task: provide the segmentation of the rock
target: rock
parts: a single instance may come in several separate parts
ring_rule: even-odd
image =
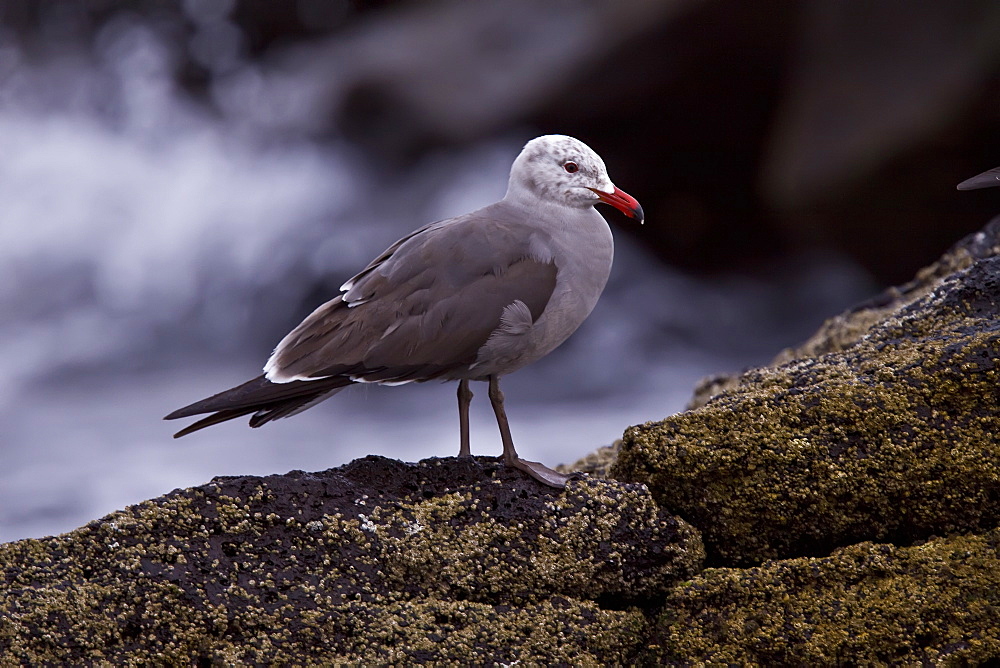
[[[491,460],[427,460],[415,466],[372,456],[323,473],[293,472],[283,476],[222,478],[134,506],[59,537],[0,545],[4,577],[0,590],[0,654],[25,663],[266,663],[315,662],[409,663],[435,660],[466,663],[523,662],[621,663],[632,660],[644,642],[647,622],[637,605],[662,596],[672,584],[697,572],[705,555],[696,531],[682,521],[662,514],[643,486],[583,479],[559,494]]]
[[[607,477],[610,468],[616,460],[622,441],[618,438],[613,444],[599,448],[570,465],[561,464],[555,469],[565,475],[573,472],[580,472],[599,477]]]
[[[801,666],[838,665],[982,665],[1000,655],[1000,529],[977,536],[956,536],[906,548],[867,542],[840,549],[827,557],[767,562],[759,567],[744,569],[709,569],[670,592],[652,635],[648,664]]]
[[[924,296],[939,285],[944,278],[969,267],[976,261],[1000,255],[1000,216],[989,222],[981,231],[968,235],[950,248],[938,261],[920,270],[912,280],[901,286],[894,286],[842,313],[829,319],[802,345],[781,351],[769,366],[777,366],[803,357],[817,357],[826,353],[843,351],[863,338],[873,326]],[[689,409],[700,407],[715,395],[738,386],[740,375],[718,375],[703,379],[695,390]]]
[[[628,429],[612,475],[620,480],[646,483],[662,507],[685,518],[702,531],[710,565],[752,565],[768,559],[827,554],[836,547],[869,540],[907,544],[934,534],[988,530],[1000,521],[1000,399],[998,370],[1000,347],[1000,223],[999,218],[978,233],[969,236],[914,281],[831,321],[801,349],[784,353],[775,366],[751,370],[699,408],[663,420]]]

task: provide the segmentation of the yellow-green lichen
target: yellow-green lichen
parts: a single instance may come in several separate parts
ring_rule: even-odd
[[[914,279],[902,286],[889,288],[881,294],[846,312],[830,318],[804,344],[781,351],[769,366],[779,366],[792,361],[823,356],[832,352],[841,352],[857,344],[877,325],[892,318],[904,308],[925,297],[933,290],[940,286],[942,279],[971,267],[976,261],[1000,255],[1000,232],[997,225],[990,223],[984,230],[968,236],[951,248],[935,263],[918,271]],[[687,408],[694,409],[705,405],[712,397],[740,386],[739,375],[718,375],[703,379],[696,388]]]
[[[936,533],[977,530],[995,526],[1000,514],[1000,395],[997,391],[1000,358],[1000,259],[990,256],[920,292],[922,298],[902,303],[845,349],[747,372],[737,385],[695,410],[629,429],[612,474],[619,479],[646,482],[662,506],[692,522],[703,533],[711,564],[742,565],[788,556],[824,554],[835,547],[863,540],[910,541]]]
[[[980,535],[956,536],[906,548],[867,542],[838,550],[828,557],[772,561],[750,569],[710,568],[671,591],[665,599],[663,610],[653,632],[647,661],[653,663],[761,665],[979,665],[1000,655],[1000,529]]]
[[[408,466],[376,457],[320,474],[219,479],[200,489],[182,490],[122,511],[63,536],[0,545],[0,656],[17,664],[106,662],[114,664],[412,662],[436,660],[465,663],[621,663],[636,655],[644,641],[646,618],[629,602],[654,597],[698,570],[704,553],[697,533],[683,522],[662,514],[644,487],[604,481],[579,480],[560,495],[494,463],[439,461]],[[614,602],[612,610],[599,607],[597,600]]]
[[[602,447],[569,465],[563,464],[556,467],[557,471],[567,474],[574,472],[586,473],[598,477],[606,477],[617,458],[622,441],[619,438],[611,445]]]

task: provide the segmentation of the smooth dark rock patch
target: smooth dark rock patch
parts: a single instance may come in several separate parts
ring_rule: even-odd
[[[319,661],[404,662],[439,660],[466,662],[625,662],[637,655],[648,623],[637,605],[647,603],[699,569],[704,553],[697,533],[681,520],[662,514],[644,487],[598,480],[573,481],[561,494],[491,460],[427,460],[415,466],[372,456],[340,468],[313,474],[296,471],[283,476],[218,478],[204,486],[175,492],[129,508],[59,537],[0,545],[0,654],[27,663],[77,663],[90,661],[272,663]]]

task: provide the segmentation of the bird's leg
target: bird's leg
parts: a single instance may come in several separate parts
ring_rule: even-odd
[[[511,437],[509,425],[504,406],[504,396],[499,387],[498,377],[492,374],[489,378],[489,397],[497,419],[503,445],[503,453],[502,460],[505,465],[520,469],[542,483],[560,489],[564,488],[567,482],[574,477],[561,474],[539,463],[521,459],[517,454]]]
[[[498,424],[503,445],[503,464],[510,466],[516,466],[516,463],[519,459],[514,446],[510,432],[508,419],[505,412],[504,405],[504,396],[499,387],[498,376],[489,376],[489,396]]]
[[[459,382],[457,396],[458,396],[460,427],[460,446],[459,457],[471,457],[469,427],[469,408],[473,395],[469,387],[469,381],[464,379]]]

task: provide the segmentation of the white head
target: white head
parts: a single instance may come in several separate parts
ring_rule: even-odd
[[[590,147],[575,138],[563,135],[546,135],[533,139],[527,143],[512,165],[506,199],[537,198],[575,208],[586,208],[601,202],[610,204],[629,216],[642,222],[643,216],[641,208],[636,200],[614,186],[608,175],[604,162]]]

